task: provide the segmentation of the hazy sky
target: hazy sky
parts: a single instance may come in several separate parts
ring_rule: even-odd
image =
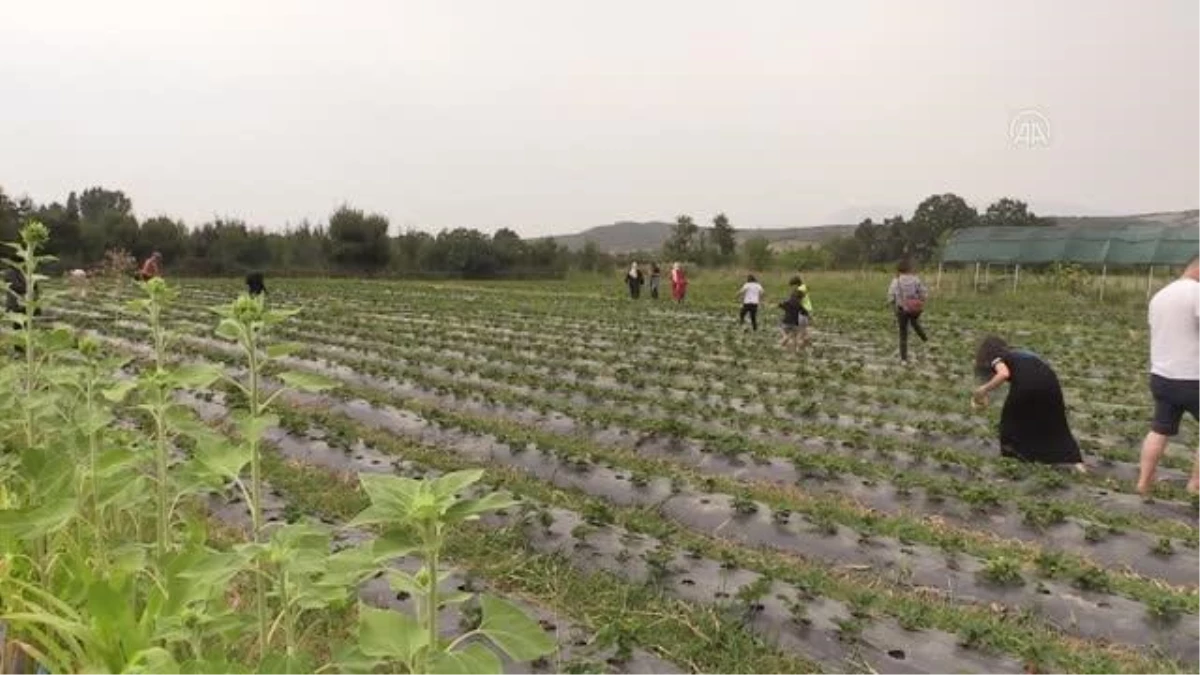
[[[863,215],[878,207],[910,209],[929,193],[955,191],[981,207],[1000,195],[1024,196],[1040,212],[1116,213],[1191,208],[1200,204],[1200,93],[1197,54],[1200,20],[1196,1],[913,1],[421,0],[0,1],[0,187],[45,202],[94,184],[124,189],[141,217],[166,213],[195,224],[219,214],[270,227],[325,217],[343,201],[390,216],[393,226],[513,228],[525,235],[569,232],[620,219],[669,219],[686,212],[705,222],[722,209],[741,226],[811,225]],[[1039,142],[1048,121],[1048,144],[1022,148],[1009,134]]]

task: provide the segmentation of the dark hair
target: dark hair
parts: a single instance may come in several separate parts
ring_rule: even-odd
[[[748,275],[747,276],[747,282],[755,282],[757,281],[755,275],[751,274],[750,274]]]
[[[900,261],[897,266],[897,271],[901,274],[908,274],[912,273],[913,269],[913,264],[910,259],[905,258]]]
[[[788,283],[791,286],[798,286],[803,284],[802,278],[798,275],[791,278]]]
[[[993,335],[989,335],[982,340],[976,352],[975,365],[976,376],[982,380],[990,379],[994,371],[992,364],[997,358],[1001,358],[1010,351],[1009,345],[1000,337]]]

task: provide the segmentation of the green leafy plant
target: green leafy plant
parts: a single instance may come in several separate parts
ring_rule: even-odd
[[[1021,574],[1021,564],[1019,559],[1005,556],[999,556],[987,561],[984,568],[980,573],[983,578],[994,584],[1002,586],[1019,586],[1023,584],[1024,580]]]
[[[215,334],[238,345],[246,363],[246,383],[241,382],[221,372],[216,373],[244,397],[247,409],[233,417],[242,441],[242,445],[216,444],[205,456],[211,458],[206,464],[216,472],[232,480],[243,495],[250,510],[252,543],[260,545],[265,542],[262,502],[263,485],[261,447],[262,438],[268,427],[279,425],[279,418],[267,412],[272,402],[287,390],[281,387],[269,395],[264,390],[264,370],[271,361],[280,359],[299,350],[301,346],[294,343],[264,344],[267,332],[296,314],[298,310],[267,309],[263,296],[253,297],[243,294],[229,305],[213,308],[220,318]],[[265,653],[269,643],[270,627],[266,581],[270,574],[264,556],[256,556],[255,598],[260,650]],[[290,387],[303,391],[316,392],[333,388],[333,382],[321,376],[305,372],[285,371],[278,378]],[[250,478],[248,486],[239,477],[247,463],[250,467]]]
[[[493,650],[474,638],[485,637],[492,646],[518,661],[532,660],[555,651],[555,642],[541,630],[540,626],[509,602],[485,594],[479,597],[482,618],[478,627],[447,642],[439,634],[439,611],[442,606],[463,603],[473,596],[467,592],[442,592],[438,586],[446,577],[439,563],[448,530],[487,512],[512,506],[515,502],[507,496],[492,492],[477,498],[457,497],[480,480],[482,470],[458,471],[428,481],[378,474],[360,474],[359,479],[371,502],[350,524],[380,526],[384,531],[374,545],[373,554],[382,560],[416,553],[424,563],[415,575],[392,568],[386,573],[393,589],[412,594],[419,608],[417,618],[363,605],[359,607],[358,644],[341,657],[346,664],[367,662],[390,668],[400,666],[407,672],[501,672],[501,663]]]

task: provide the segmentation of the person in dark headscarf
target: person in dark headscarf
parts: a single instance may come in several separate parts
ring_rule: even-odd
[[[984,383],[972,393],[972,408],[980,410],[987,406],[989,393],[1007,382],[1009,386],[1000,419],[999,439],[1001,455],[1024,461],[1051,464],[1073,465],[1079,472],[1085,470],[1079,446],[1069,427],[1063,393],[1056,374],[1046,361],[1029,351],[1012,348],[998,336],[988,336],[980,344],[976,354],[975,367],[977,376]]]
[[[267,292],[264,281],[264,276],[262,272],[253,272],[247,275],[245,280],[250,296],[258,296]]]

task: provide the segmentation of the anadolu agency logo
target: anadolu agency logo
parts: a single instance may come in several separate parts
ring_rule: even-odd
[[[1048,118],[1038,110],[1032,109],[1018,111],[1010,120],[1009,129],[1009,138],[1014,146],[1024,148],[1036,148],[1049,146],[1051,138],[1051,126]]]

